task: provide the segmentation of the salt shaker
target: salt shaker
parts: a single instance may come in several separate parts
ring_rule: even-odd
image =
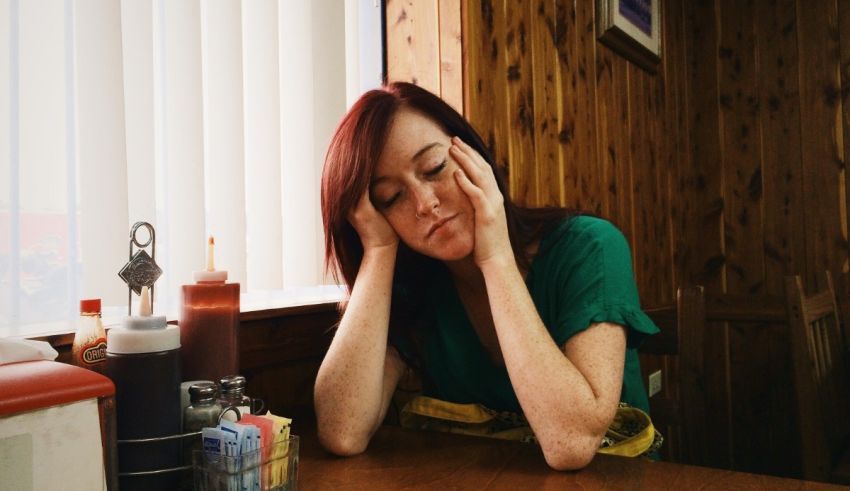
[[[190,404],[184,411],[183,423],[184,433],[196,432],[206,427],[213,427],[217,426],[222,409],[216,398],[216,385],[210,381],[191,385],[189,389],[190,400]]]
[[[251,398],[245,395],[246,381],[245,376],[237,375],[232,375],[221,378],[220,385],[221,392],[219,401],[222,408],[234,407],[239,410],[240,415],[245,414],[251,414]],[[224,419],[235,420],[235,416],[231,411],[224,414]]]

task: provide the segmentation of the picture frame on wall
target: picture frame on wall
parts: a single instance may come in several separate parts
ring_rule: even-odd
[[[642,68],[652,73],[656,73],[661,57],[661,17],[660,0],[597,0],[597,35],[599,40],[614,51],[635,63]]]

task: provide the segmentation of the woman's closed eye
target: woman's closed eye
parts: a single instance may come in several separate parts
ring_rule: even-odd
[[[433,177],[437,176],[440,172],[444,170],[447,164],[447,160],[444,160],[436,166],[430,170],[425,173],[425,176],[429,177]]]
[[[393,205],[397,200],[401,193],[397,192],[388,198],[384,199],[378,199],[378,204],[380,209],[386,209]]]

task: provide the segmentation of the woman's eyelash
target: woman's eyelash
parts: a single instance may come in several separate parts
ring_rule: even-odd
[[[433,177],[437,175],[444,170],[447,164],[447,160],[444,160],[434,168],[426,172],[425,175],[427,177]],[[384,209],[391,207],[397,200],[400,196],[402,192],[398,192],[388,199],[380,201],[379,206]]]
[[[431,177],[436,175],[440,173],[446,166],[447,161],[445,160],[439,164],[434,168],[427,172],[426,173],[425,175]]]
[[[395,202],[398,198],[400,194],[401,193],[397,193],[388,199],[381,202],[380,204],[382,208],[387,208],[394,204]]]

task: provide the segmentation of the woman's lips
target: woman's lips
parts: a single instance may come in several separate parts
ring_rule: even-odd
[[[453,219],[457,216],[457,214],[439,220],[431,226],[426,235],[426,238],[430,238],[436,231],[448,222]]]

